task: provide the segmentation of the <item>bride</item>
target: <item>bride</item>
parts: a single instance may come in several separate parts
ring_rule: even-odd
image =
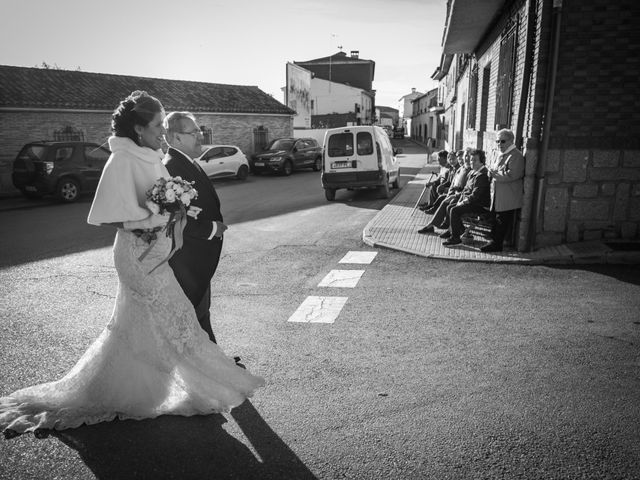
[[[0,399],[0,428],[7,436],[39,429],[66,429],[115,419],[145,419],[167,414],[186,416],[228,411],[241,403],[263,384],[263,380],[240,367],[210,340],[198,323],[193,306],[183,292],[167,261],[154,270],[171,252],[171,238],[159,231],[168,222],[168,215],[154,215],[145,207],[146,193],[160,177],[170,176],[162,163],[162,150],[164,110],[160,102],[145,92],[136,91],[120,103],[113,115],[112,124],[113,136],[108,139],[112,154],[104,169],[87,222],[96,225],[110,224],[118,227],[113,252],[119,283],[115,306],[109,323],[71,370],[60,380],[22,389]],[[155,244],[142,261],[138,260],[149,247],[148,236],[156,234]]]

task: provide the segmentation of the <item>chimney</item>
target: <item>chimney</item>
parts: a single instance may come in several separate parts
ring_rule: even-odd
[[[413,92],[411,93],[415,93],[416,92],[416,88],[412,87],[411,91]]]
[[[359,51],[355,50],[352,50],[350,53],[351,58],[356,59],[360,58],[359,57]]]

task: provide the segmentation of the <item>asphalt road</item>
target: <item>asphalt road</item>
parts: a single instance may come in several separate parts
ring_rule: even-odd
[[[325,201],[317,172],[299,172],[290,177],[252,177],[246,182],[216,182],[229,228],[220,267],[212,283],[214,330],[226,352],[241,355],[248,368],[265,377],[268,385],[229,415],[114,422],[59,432],[41,440],[29,434],[0,442],[0,478],[85,478],[428,479],[525,478],[640,479],[640,271],[634,266],[552,267],[466,263],[425,259],[382,249],[369,266],[337,263],[349,251],[372,251],[361,242],[362,228],[386,202],[373,192],[342,192],[334,203]],[[109,320],[117,281],[111,260],[109,232],[83,225],[89,202],[72,206],[48,205],[0,211],[0,225],[13,227],[0,241],[2,265],[0,272],[0,396],[24,386],[57,378],[69,369]],[[293,323],[286,321],[306,298],[317,294],[349,297],[334,324]],[[333,269],[365,270],[355,288],[318,287],[322,279]],[[408,144],[405,166],[417,167],[424,156]]]

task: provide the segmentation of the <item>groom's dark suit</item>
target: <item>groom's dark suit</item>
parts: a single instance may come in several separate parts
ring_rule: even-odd
[[[214,227],[214,222],[223,222],[220,206],[220,200],[211,182],[202,169],[177,149],[169,148],[164,158],[164,162],[171,176],[179,176],[188,181],[195,182],[194,187],[198,193],[197,198],[191,201],[191,205],[202,209],[196,219],[188,215],[186,226],[184,230],[184,243],[181,249],[175,252],[169,263],[179,283],[196,310],[200,324],[214,343],[215,339],[211,326],[209,310],[211,297],[210,290],[210,283],[218,264],[222,247],[222,238],[214,237],[209,240]]]

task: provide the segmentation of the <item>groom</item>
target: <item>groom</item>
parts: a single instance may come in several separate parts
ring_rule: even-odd
[[[164,162],[171,176],[180,176],[183,180],[191,181],[198,194],[197,198],[192,201],[184,233],[184,243],[181,249],[176,251],[169,262],[180,285],[195,308],[199,323],[215,344],[216,340],[211,327],[210,314],[211,295],[210,284],[219,262],[223,240],[223,234],[227,227],[224,223],[220,209],[220,200],[211,182],[201,168],[193,159],[201,155],[202,147],[202,134],[193,115],[188,112],[172,112],[165,119],[166,139],[169,146]]]

